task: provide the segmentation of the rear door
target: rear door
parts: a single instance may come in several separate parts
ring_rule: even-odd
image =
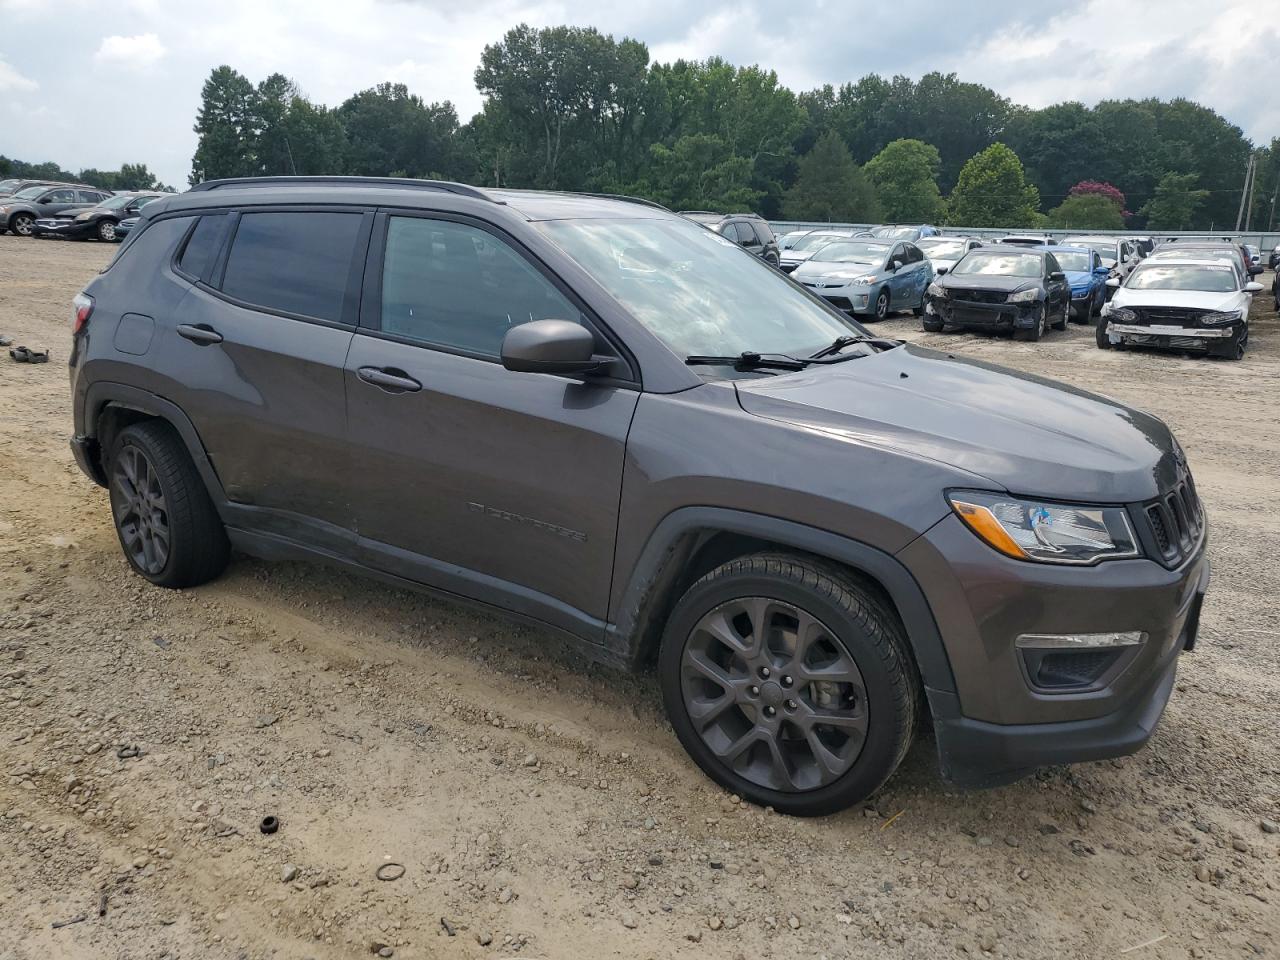
[[[735,241],[745,249],[757,256],[762,256],[763,246],[753,229],[751,224],[743,221],[735,221],[730,227],[735,230]]]
[[[164,357],[174,381],[177,402],[191,417],[228,497],[259,530],[323,545],[350,542],[353,517],[348,485],[343,367],[358,316],[360,283],[373,214],[349,208],[280,208],[202,217],[174,263],[175,270],[195,282],[166,336]]]
[[[491,602],[573,629],[605,619],[611,574],[626,437],[639,394],[635,384],[575,380],[551,375],[510,372],[499,362],[502,339],[511,327],[534,319],[568,319],[597,331],[598,352],[610,352],[609,343],[579,300],[511,238],[490,225],[465,218],[406,211],[381,215],[374,231],[361,323],[346,363],[349,433],[354,462],[358,533],[369,565],[468,596]]]

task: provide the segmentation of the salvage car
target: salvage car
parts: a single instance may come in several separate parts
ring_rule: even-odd
[[[933,265],[935,272],[941,274],[952,268],[969,251],[983,246],[982,241],[976,238],[964,237],[933,236],[924,238],[917,242],[917,245]]]
[[[0,200],[0,226],[21,237],[32,237],[35,220],[43,217],[47,218],[73,207],[95,206],[104,201],[111,195],[110,191],[79,187],[38,185],[22,190],[10,197]]]
[[[877,320],[885,319],[891,312],[911,310],[918,316],[923,313],[925,292],[934,275],[932,265],[913,243],[854,239],[837,239],[823,244],[791,274],[794,279],[840,310]]]
[[[1048,234],[1010,234],[996,239],[994,243],[1018,246],[1035,247],[1056,245],[1058,241],[1052,236]]]
[[[1086,235],[1069,237],[1063,240],[1063,244],[1080,247],[1087,247],[1096,251],[1113,277],[1122,279],[1127,276],[1140,260],[1133,244],[1123,238],[1114,236],[1095,236]]]
[[[782,251],[780,255],[780,269],[786,273],[791,273],[810,258],[822,246],[835,240],[851,239],[851,233],[833,229],[820,229],[808,232],[805,236],[796,240],[790,248]]]
[[[95,238],[107,242],[117,242],[117,229],[121,220],[131,216],[136,216],[143,206],[163,195],[155,192],[118,194],[89,209],[71,208],[54,217],[37,219],[32,228],[32,236],[47,236],[75,239]]]
[[[1119,289],[1105,307],[1096,329],[1097,346],[1104,349],[1134,345],[1171,349],[1237,360],[1243,359],[1248,343],[1250,310],[1253,294],[1264,289],[1260,283],[1242,278],[1236,265],[1225,257],[1186,255],[1184,259],[1153,257],[1144,262],[1123,282],[1108,280]]]
[[[815,233],[833,236],[854,237],[871,237],[870,231],[849,227],[812,227],[791,231],[778,237],[778,242],[781,252],[792,248],[800,239]]]
[[[940,231],[935,227],[927,224],[914,226],[908,225],[887,225],[874,227],[869,232],[871,236],[876,239],[889,241],[900,240],[914,243],[926,237],[939,235]]]
[[[1111,272],[1103,263],[1098,253],[1089,247],[1059,246],[1037,248],[1052,254],[1065,274],[1070,289],[1071,303],[1070,320],[1077,323],[1088,323],[1106,302],[1106,282]]]
[[[776,267],[780,261],[780,250],[776,239],[768,223],[755,213],[721,214],[704,211],[684,211],[679,214],[700,224],[740,246],[767,263]]]
[[[939,332],[949,327],[1012,333],[1016,340],[1039,341],[1050,324],[1057,330],[1066,329],[1071,307],[1070,288],[1063,271],[1054,254],[1044,247],[1023,249],[995,246],[970,251],[954,268],[928,286],[923,325],[925,331]]]
[[[1185,455],[1164,422],[1137,409],[1046,379],[880,337],[727,240],[657,206],[611,198],[391,179],[323,177],[210,181],[151,203],[117,255],[74,299],[69,360],[72,451],[81,470],[105,488],[125,564],[156,587],[191,588],[220,576],[237,551],[264,558],[321,560],[347,572],[478,604],[565,638],[593,660],[653,672],[674,731],[696,764],[728,791],[786,814],[828,814],[875,794],[925,728],[948,781],[975,786],[1009,782],[1039,767],[1134,753],[1152,734],[1174,688],[1181,655],[1194,647],[1209,574],[1205,520]]]

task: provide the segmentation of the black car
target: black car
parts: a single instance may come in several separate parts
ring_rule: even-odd
[[[11,197],[0,198],[0,227],[22,237],[31,237],[36,219],[50,218],[68,209],[94,206],[103,202],[112,195],[110,191],[97,188],[62,185],[37,185],[19,191]]]
[[[971,250],[950,270],[930,284],[922,327],[927,331],[938,332],[948,326],[999,331],[1011,331],[1016,339],[1034,341],[1040,339],[1049,323],[1057,330],[1065,329],[1069,318],[1071,291],[1062,268],[1054,255],[1046,250],[992,247]]]
[[[778,266],[780,262],[780,248],[776,238],[767,222],[755,213],[722,214],[705,211],[681,211],[680,215],[699,223],[726,238],[738,244],[772,265]]]
[[[96,238],[108,242],[118,241],[117,228],[121,220],[137,215],[143,206],[164,194],[154,192],[116,195],[93,207],[67,209],[56,217],[37,219],[32,227],[32,236],[54,236],[76,239]]]

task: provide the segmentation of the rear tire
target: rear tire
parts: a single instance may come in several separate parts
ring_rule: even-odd
[[[898,768],[912,741],[919,712],[920,682],[904,631],[895,614],[848,571],[825,561],[782,554],[758,554],[729,561],[697,581],[678,602],[666,625],[657,666],[664,704],[678,738],[698,766],[718,784],[755,803],[800,817],[834,813],[873,794]],[[833,679],[812,679],[820,670]]]
[[[922,329],[926,332],[943,332],[946,323],[943,320],[925,315],[922,320]]]
[[[125,557],[136,572],[157,586],[180,588],[195,586],[217,577],[228,564],[230,546],[222,522],[181,438],[169,424],[156,419],[127,426],[113,442],[108,468],[109,490],[114,523]]]

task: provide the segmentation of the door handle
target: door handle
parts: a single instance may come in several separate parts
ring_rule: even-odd
[[[422,389],[422,384],[402,371],[396,368],[381,368],[367,366],[358,368],[357,375],[360,380],[390,392],[416,392]]]
[[[176,327],[178,335],[199,345],[208,345],[223,342],[223,336],[207,325],[199,325],[181,324]]]

